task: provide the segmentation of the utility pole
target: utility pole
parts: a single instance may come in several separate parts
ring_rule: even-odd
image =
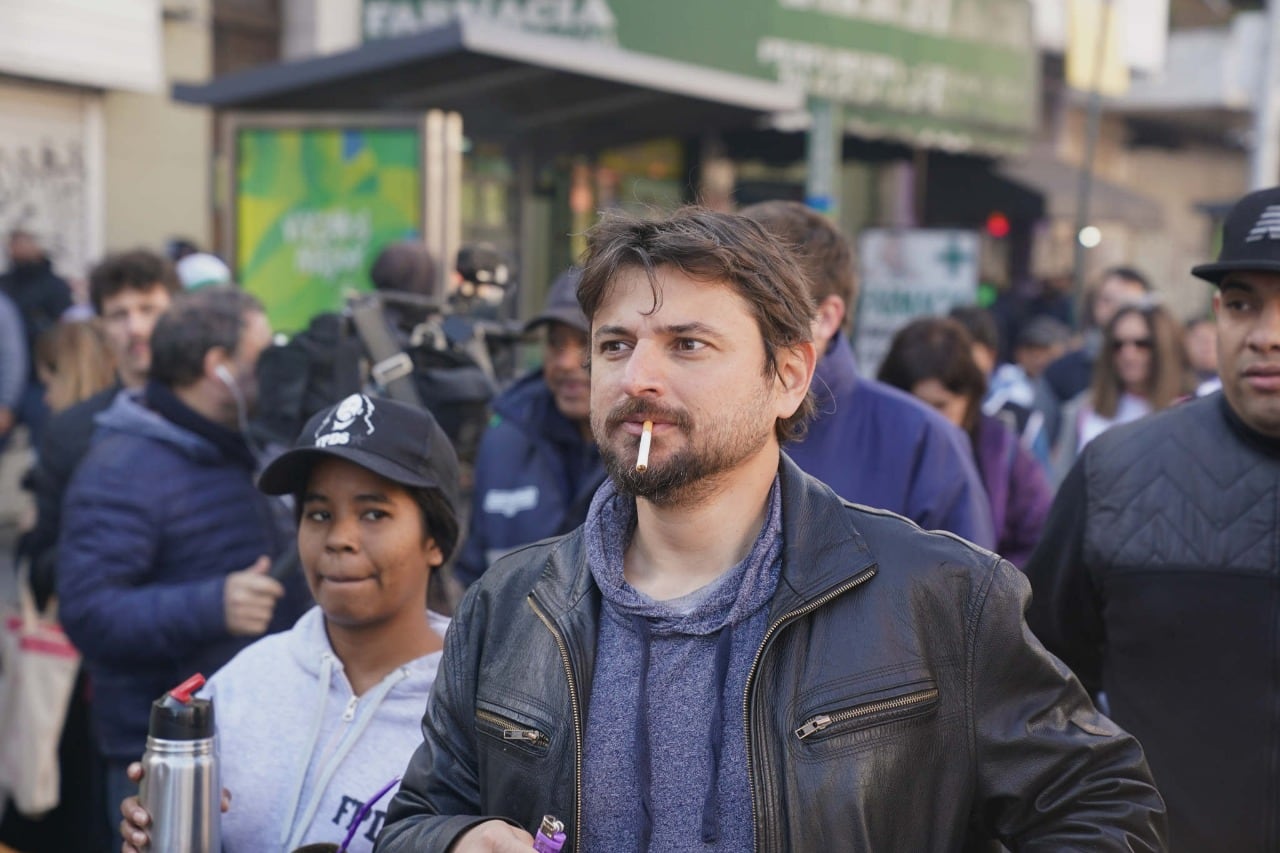
[[[813,97],[809,100],[810,125],[807,138],[807,162],[806,203],[813,209],[825,214],[835,221],[839,221],[840,202],[843,126],[843,110],[841,104],[829,98]]]
[[[1255,190],[1275,186],[1280,180],[1280,78],[1280,0],[1267,0],[1267,34],[1262,73],[1259,83],[1254,115],[1253,139],[1251,157],[1250,187]]]
[[[1086,248],[1080,239],[1082,231],[1088,226],[1093,179],[1094,162],[1100,131],[1102,107],[1102,76],[1109,42],[1114,0],[1103,0],[1100,25],[1097,33],[1094,62],[1088,94],[1085,147],[1080,172],[1076,207],[1075,230],[1073,236],[1073,292],[1077,318],[1083,318],[1085,303],[1085,260]],[[1272,0],[1273,5],[1280,4],[1280,0]]]

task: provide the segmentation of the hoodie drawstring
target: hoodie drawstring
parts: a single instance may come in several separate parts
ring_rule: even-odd
[[[724,697],[733,641],[733,626],[724,626],[717,633],[714,682],[716,686],[716,699],[708,731],[708,743],[711,759],[710,778],[704,800],[702,814],[702,842],[715,843],[718,838],[718,788],[723,740],[724,710]],[[637,727],[637,763],[642,817],[638,849],[644,853],[649,849],[653,824],[650,728],[648,717],[647,687],[650,658],[651,633],[648,619],[633,613],[630,620],[641,641],[639,684],[636,713]]]
[[[323,722],[335,657],[331,652],[325,652],[321,658],[321,667],[318,680],[319,694],[310,734],[306,742],[313,746],[308,752],[314,751],[314,746],[318,740]],[[289,800],[291,804],[287,819],[282,823],[283,831],[280,838],[281,847],[285,850],[293,849],[287,843],[297,814],[308,768],[310,762],[299,762],[297,779]]]
[[[723,740],[724,710],[724,695],[733,637],[733,626],[721,628],[717,642],[714,683],[717,687],[717,699],[709,729],[709,744],[711,755],[711,778],[704,801],[702,817],[702,839],[704,843],[715,843],[718,838],[718,786]]]
[[[320,806],[320,801],[339,767],[375,717],[379,706],[396,685],[408,677],[408,671],[401,666],[365,695],[365,709],[356,718],[356,722],[344,732],[332,754],[321,769],[301,818],[297,813],[302,797],[302,787],[306,782],[307,768],[311,766],[311,757],[320,738],[320,728],[324,721],[324,708],[329,696],[329,682],[333,677],[334,655],[326,652],[320,667],[320,687],[323,691],[309,741],[311,746],[298,766],[298,783],[293,795],[293,805],[289,812],[289,820],[284,825],[284,850],[292,850],[302,843],[302,838]]]
[[[324,797],[324,793],[338,768],[372,721],[379,706],[396,685],[408,677],[408,672],[402,667],[386,677],[371,693],[367,694],[364,713],[356,718],[356,725],[351,726],[343,736],[329,761],[321,771],[311,795],[311,801],[294,831],[288,850],[295,848],[302,843],[302,835],[320,807],[320,799]]]
[[[642,853],[647,853],[652,832],[651,773],[649,726],[646,700],[651,638],[649,622],[643,616],[632,614],[631,619],[633,626],[640,638],[641,646],[639,683],[636,714],[638,739],[637,748],[637,769],[639,776],[640,801],[642,816],[638,850]]]

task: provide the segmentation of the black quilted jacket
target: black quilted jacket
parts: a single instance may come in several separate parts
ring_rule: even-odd
[[[744,699],[756,851],[783,853],[975,850],[996,838],[1017,851],[1162,851],[1163,807],[1135,741],[1095,711],[1078,682],[1029,633],[1021,615],[1028,591],[1024,577],[1006,561],[947,534],[927,533],[901,517],[848,504],[785,458],[782,464],[784,564],[770,610],[770,624],[750,675]],[[482,815],[498,816],[532,829],[546,813],[568,822],[568,853],[577,853],[583,814],[579,787],[600,603],[579,531],[514,552],[495,563],[467,593],[455,616],[423,726],[425,741],[411,760],[376,849],[381,853],[441,853]],[[684,849],[705,849],[698,838]]]
[[[1027,619],[1044,644],[1071,666],[1092,689],[1105,689],[1113,719],[1140,740],[1169,808],[1171,851],[1254,853],[1280,849],[1280,501],[1280,448],[1246,429],[1218,393],[1106,433],[1088,446],[1059,491],[1040,545],[1027,567],[1035,597]]]

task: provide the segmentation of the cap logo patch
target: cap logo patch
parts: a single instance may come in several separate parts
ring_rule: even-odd
[[[1280,239],[1280,205],[1270,205],[1263,212],[1247,236],[1245,242],[1255,242],[1265,239]]]
[[[315,433],[315,447],[319,448],[350,445],[353,436],[361,440],[370,436],[376,431],[371,419],[374,413],[374,404],[370,398],[361,394],[353,394],[344,399],[329,416],[322,421]]]

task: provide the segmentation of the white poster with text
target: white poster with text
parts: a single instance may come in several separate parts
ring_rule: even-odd
[[[979,278],[979,235],[974,231],[933,229],[869,229],[862,232],[859,240],[860,292],[855,319],[854,347],[861,374],[875,376],[897,330],[916,317],[945,314],[954,306],[972,304],[976,301]]]

